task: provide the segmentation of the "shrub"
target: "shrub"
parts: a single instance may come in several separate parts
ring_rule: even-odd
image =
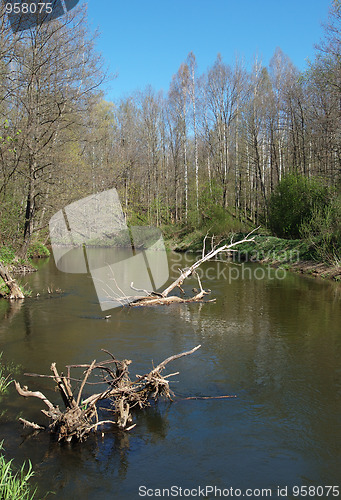
[[[311,217],[315,210],[323,210],[327,206],[330,199],[330,193],[327,187],[325,186],[316,179],[309,179],[303,176],[296,174],[290,174],[285,177],[279,182],[269,200],[269,225],[272,232],[278,237],[296,239],[300,237],[300,226]]]
[[[341,265],[341,196],[335,196],[328,205],[322,208],[314,207],[311,217],[303,222],[300,228],[301,236],[307,240],[315,249],[316,257],[321,260],[334,264]]]
[[[49,257],[50,253],[46,246],[41,243],[35,242],[30,245],[28,249],[27,256],[27,257],[31,259],[34,258],[42,258]]]
[[[200,186],[199,201],[199,221],[196,203],[196,196],[194,188],[190,191],[188,220],[187,227],[194,230],[199,229],[205,233],[209,230],[210,234],[223,235],[227,235],[232,232],[237,232],[245,230],[245,224],[236,217],[231,214],[227,209],[222,206],[223,196],[223,188],[213,180],[211,183],[207,182]]]

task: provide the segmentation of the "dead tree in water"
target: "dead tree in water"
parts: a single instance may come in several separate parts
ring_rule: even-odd
[[[10,294],[9,298],[12,299],[24,299],[24,295],[18,284],[16,282],[11,276],[6,267],[0,262],[0,277],[2,278],[4,282],[7,286],[10,292]]]
[[[203,242],[202,257],[189,267],[182,270],[179,277],[173,282],[161,293],[149,292],[146,291],[147,295],[145,297],[137,298],[128,305],[133,306],[160,305],[167,305],[172,303],[195,302],[202,301],[204,297],[211,292],[203,289],[200,278],[196,271],[203,263],[212,259],[221,253],[227,253],[236,251],[234,247],[242,243],[254,241],[254,237],[250,237],[258,228],[257,228],[252,231],[242,240],[235,242],[231,240],[230,244],[219,245],[221,241],[217,244],[214,244],[214,237],[211,238],[211,250],[206,253],[205,245],[208,235],[207,233]],[[196,295],[187,299],[176,296],[169,296],[170,292],[177,288],[183,291],[181,287],[186,278],[190,277],[192,275],[197,278],[200,289]],[[132,282],[131,288],[134,289]],[[207,302],[211,302],[215,300],[214,298],[213,300]]]
[[[202,346],[198,346],[189,351],[171,356],[158,365],[149,372],[141,376],[137,374],[135,382],[130,379],[128,367],[132,362],[128,360],[118,361],[109,351],[103,351],[110,355],[111,359],[97,363],[95,359],[91,364],[71,365],[66,367],[68,371],[67,377],[58,373],[55,362],[51,364],[52,375],[25,374],[31,376],[52,378],[56,383],[65,407],[64,411],[48,400],[44,394],[39,391],[31,391],[26,387],[21,387],[19,383],[15,382],[16,391],[23,397],[34,397],[42,400],[48,408],[40,411],[50,419],[48,427],[40,425],[22,418],[18,419],[25,425],[37,430],[43,430],[48,429],[58,437],[58,441],[85,440],[91,431],[106,423],[115,424],[121,429],[129,430],[133,428],[131,409],[136,407],[141,409],[149,405],[150,399],[157,400],[161,395],[171,400],[173,394],[169,387],[168,378],[179,373],[178,372],[165,376],[160,374],[168,363],[182,357],[192,354]],[[106,383],[106,388],[103,392],[93,394],[82,401],[81,395],[86,384],[90,384],[88,380],[90,375],[95,370],[99,370],[102,374],[102,380],[91,384]],[[110,404],[109,412],[115,420],[105,420],[99,421],[98,414],[98,403],[107,400]],[[71,368],[85,368],[83,379],[71,378]],[[81,384],[77,396],[72,388],[71,381],[76,381]]]

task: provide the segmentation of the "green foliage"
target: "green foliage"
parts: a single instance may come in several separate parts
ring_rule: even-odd
[[[7,372],[6,368],[3,364],[2,361],[2,357],[3,353],[0,353],[0,395],[6,392],[6,391],[8,387],[11,382],[11,380],[9,380],[10,375]]]
[[[330,194],[327,187],[316,179],[309,179],[303,176],[295,174],[290,174],[283,178],[276,187],[269,201],[269,223],[271,231],[278,237],[295,239],[300,237],[300,228],[301,224],[311,218],[314,210],[323,210],[328,203],[330,198]]]
[[[31,297],[33,292],[32,293],[32,289],[25,283],[24,285],[20,285],[20,288],[25,297]]]
[[[6,265],[11,263],[14,261],[15,257],[15,253],[12,247],[10,246],[3,246],[1,247],[0,248],[0,261],[4,264]]]
[[[7,246],[3,245],[5,246],[0,247],[0,260],[5,266],[9,266],[9,269],[14,268],[19,264],[23,265],[27,265],[29,263],[23,259],[16,258],[15,252],[12,246],[8,245]],[[0,297],[5,297],[9,296],[9,289],[2,279],[0,277]],[[32,292],[26,285],[23,286],[19,285],[25,297],[31,296]],[[49,254],[47,248],[46,250]]]
[[[207,182],[201,186],[199,194],[199,222],[196,204],[196,197],[194,200],[194,189],[190,190],[192,194],[190,200],[188,218],[188,227],[194,230],[198,228],[202,230],[205,234],[209,229],[209,234],[222,235],[227,235],[233,232],[239,232],[245,230],[245,224],[235,217],[227,210],[222,206],[223,192],[222,186],[213,181],[212,183]]]
[[[201,186],[199,197],[199,214],[203,225],[210,221],[219,219],[223,219],[225,215],[224,210],[219,201],[220,199],[222,202],[223,195],[223,191],[222,186],[214,182],[207,182]]]
[[[9,294],[9,290],[7,286],[1,278],[0,279],[0,299],[1,297],[5,297]]]
[[[8,119],[7,119],[1,124],[0,129],[0,149],[2,153],[3,154],[6,150],[10,153],[14,153],[16,152],[14,144],[18,139],[19,134],[20,136],[21,130],[16,131],[15,133],[12,129],[12,131],[10,131],[10,127]],[[9,136],[9,131],[12,134],[10,135]],[[14,133],[14,138],[13,136]]]
[[[158,196],[160,197],[157,197],[151,202],[150,211],[153,216],[151,222],[151,223],[155,225],[158,219],[158,222],[161,223],[161,222],[166,224],[171,222],[171,211],[169,206],[164,201],[162,196]],[[157,216],[158,213],[158,217]]]
[[[41,243],[37,242],[35,242],[30,245],[27,252],[27,257],[31,259],[34,258],[42,258],[49,257],[50,253],[46,246]]]
[[[145,208],[141,206],[138,208],[133,208],[131,205],[128,210],[128,214],[127,221],[129,226],[140,226],[140,225],[144,226],[150,224],[149,219],[148,212]]]
[[[19,471],[13,474],[12,465],[13,460],[7,461],[3,455],[0,455],[0,498],[3,500],[32,500],[35,496],[35,492],[30,492],[29,480],[34,474],[30,460],[27,465],[25,463]],[[3,451],[3,443],[0,443],[0,451]]]
[[[250,224],[233,215],[226,209],[221,204],[223,196],[221,185],[213,181],[210,186],[208,182],[200,186],[199,197],[199,218],[196,203],[196,195],[194,187],[190,192],[187,223],[183,218],[182,223],[175,224],[168,221],[162,225],[162,231],[166,244],[167,248],[179,251],[201,251],[204,237],[207,233],[211,237],[228,238],[231,233],[249,232]]]
[[[3,455],[0,455],[0,498],[3,500],[29,500],[34,498],[35,494],[31,492],[28,483],[29,479],[33,476],[32,466],[29,461],[27,466],[23,465],[20,471],[13,473],[12,468],[12,460],[6,461]],[[9,371],[12,373],[19,371],[19,366],[7,365],[2,362],[2,353],[0,353],[0,396],[6,392],[9,385],[11,383]],[[3,441],[0,444],[0,452],[3,452]]]
[[[260,261],[264,261],[272,263],[294,263],[303,260],[311,260],[313,256],[313,249],[308,241],[296,239],[294,240],[283,239],[263,234],[257,234],[255,237],[255,243],[247,242],[243,243],[237,247],[240,256],[243,260]],[[244,238],[246,234],[238,234],[233,238],[236,241]]]
[[[301,236],[307,240],[314,247],[317,259],[333,264],[341,265],[341,195],[334,197],[329,204],[323,207],[314,207],[311,217],[303,222],[300,228]]]

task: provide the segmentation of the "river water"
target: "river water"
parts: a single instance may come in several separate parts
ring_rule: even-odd
[[[257,265],[213,262],[202,265],[202,282],[217,302],[138,308],[123,307],[102,313],[90,275],[60,273],[51,259],[38,262],[39,271],[22,279],[32,290],[32,298],[12,304],[0,300],[0,346],[4,359],[21,366],[16,378],[33,390],[40,390],[56,403],[60,397],[49,380],[25,377],[24,372],[48,374],[52,360],[61,370],[65,365],[107,359],[101,348],[109,350],[119,359],[132,358],[132,375],[144,373],[168,356],[202,345],[198,351],[169,365],[168,373],[179,371],[171,386],[177,396],[174,403],[162,402],[134,416],[136,427],[128,433],[107,427],[81,444],[57,444],[46,432],[31,436],[16,419],[20,416],[45,424],[41,402],[33,398],[23,399],[12,389],[1,400],[0,440],[5,439],[6,456],[20,466],[24,459],[31,459],[35,472],[34,481],[41,499],[47,490],[55,493],[47,498],[64,499],[130,499],[156,496],[165,488],[174,496],[211,498],[220,497],[277,498],[331,498],[336,496],[337,488],[328,492],[326,486],[340,487],[341,480],[341,285],[282,272]],[[176,270],[194,261],[195,255],[168,254],[172,276]],[[236,394],[237,398],[185,400],[189,396],[216,396]],[[185,290],[190,291],[197,282],[188,280]],[[61,292],[48,294],[47,287]]]

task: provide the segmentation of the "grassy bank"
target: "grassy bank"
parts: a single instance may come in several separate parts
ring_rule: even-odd
[[[35,492],[32,492],[29,485],[29,479],[34,475],[30,461],[27,466],[25,463],[18,472],[13,473],[12,460],[7,461],[3,455],[0,455],[0,498],[3,500],[29,500],[35,498]],[[2,445],[0,442],[0,454],[3,450]]]
[[[278,238],[272,236],[258,235],[255,238],[255,243],[252,248],[252,243],[241,244],[239,248],[239,256],[241,260],[245,260],[266,263],[275,267],[280,267],[291,271],[334,280],[341,281],[341,269],[340,262],[334,261],[320,261],[316,251],[316,246],[302,239],[290,240]]]
[[[238,254],[233,255],[233,259],[240,261],[259,262],[268,264],[275,267],[279,267],[296,272],[341,281],[341,269],[340,260],[321,261],[316,250],[316,245],[312,242],[301,239],[284,239],[271,236],[261,230],[255,237],[255,243],[244,243],[238,246]],[[177,251],[201,252],[206,232],[198,230],[188,232],[183,228],[174,228],[166,227],[163,232],[167,249]],[[218,235],[216,241],[222,240],[221,244],[227,243],[231,240],[231,235]],[[235,233],[233,236],[233,241],[237,241],[243,239],[247,233]],[[211,243],[208,237],[206,243],[206,248],[209,248]]]
[[[40,243],[35,243],[29,247],[26,259],[18,258],[14,248],[9,245],[4,245],[0,246],[0,262],[5,265],[8,271],[11,275],[16,274],[24,274],[36,271],[31,259],[47,257],[51,254],[45,246]],[[0,276],[0,297],[8,297],[9,289]],[[22,290],[25,296],[30,296],[30,291],[24,287],[20,287]]]
[[[29,480],[34,475],[31,464],[32,463],[24,464],[20,470],[16,472],[13,471],[13,465],[12,460],[7,461],[3,454],[3,442],[0,442],[0,498],[4,500],[27,500],[35,498],[35,492],[32,491],[29,485]],[[0,397],[6,393],[10,382],[10,375],[6,366],[2,361],[2,353],[0,353]]]

